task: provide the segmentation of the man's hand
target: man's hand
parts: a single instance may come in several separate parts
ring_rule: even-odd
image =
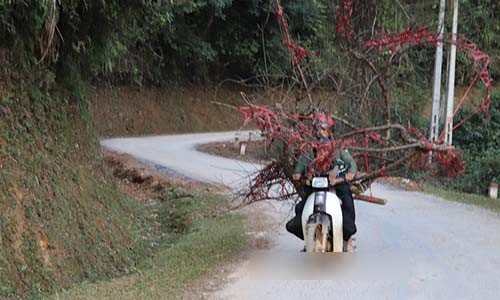
[[[337,176],[336,172],[331,171],[328,173],[329,179],[329,181],[332,185],[336,180],[336,176]]]
[[[292,175],[292,179],[295,181],[299,181],[301,179],[301,175],[300,173],[296,173]]]
[[[355,176],[355,174],[353,173],[348,173],[345,175],[345,179],[348,181],[350,181],[354,180]]]

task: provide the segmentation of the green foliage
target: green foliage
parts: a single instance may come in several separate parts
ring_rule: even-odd
[[[481,152],[467,152],[464,158],[466,162],[466,171],[464,175],[458,178],[452,185],[455,189],[469,193],[483,194],[483,195],[487,194],[491,182],[500,182],[500,151],[497,147],[496,149],[491,149]]]
[[[479,49],[490,55],[492,59],[490,70],[494,78],[500,78],[500,22],[498,21],[500,17],[500,3],[495,0],[474,0],[472,1],[459,1],[460,16],[459,31],[464,35],[469,38],[471,42],[477,43]],[[470,68],[466,71],[470,78]]]
[[[482,114],[475,115],[469,121],[465,123],[454,132],[454,141],[457,146],[464,151],[464,159],[466,163],[466,173],[459,177],[457,181],[453,183],[453,187],[464,192],[483,194],[487,192],[490,182],[500,182],[500,138],[499,134],[500,130],[500,92],[492,94],[492,100],[490,110],[490,119],[486,119]],[[472,112],[467,110],[459,115],[460,119]]]
[[[67,1],[0,1],[0,46],[15,53],[22,68],[29,70],[40,65],[41,59],[56,75],[57,81],[65,83],[68,76],[81,81],[105,79],[116,82],[154,83],[160,85],[166,82],[195,81],[218,81],[224,78],[246,78],[260,75],[275,76],[290,71],[289,54],[281,44],[281,34],[274,14],[275,2],[271,0],[236,1],[232,0],[154,1],[138,1],[100,0],[84,1],[71,0]],[[331,67],[341,58],[335,39],[334,24],[335,4],[326,0],[309,1],[303,0],[284,1],[289,20],[291,33],[297,41],[315,52],[313,65],[320,68]],[[438,6],[434,1],[384,1],[355,1],[352,23],[354,29],[364,41],[371,38],[374,32],[398,32],[405,28],[424,25],[435,31]],[[500,36],[500,26],[497,21],[499,4],[494,0],[460,1],[460,32],[466,36],[473,38],[480,48],[492,55],[492,73],[497,76],[500,44],[496,37]],[[409,76],[426,76],[433,64],[433,51],[419,51],[402,54],[399,72],[403,80]],[[461,83],[471,77],[470,59],[459,55],[459,59],[466,63],[465,67],[458,67],[458,78]],[[73,89],[75,84],[70,82],[68,88]]]
[[[482,113],[477,114],[472,117],[454,132],[454,142],[463,149],[472,152],[483,152],[489,149],[500,149],[500,138],[499,134],[500,130],[500,91],[492,94],[490,109],[489,111],[490,117],[489,119],[485,118],[484,114]],[[473,111],[466,110],[457,115],[457,121],[469,115]]]
[[[68,76],[83,81],[104,78],[114,81],[147,82],[158,84],[165,82],[189,80],[194,81],[218,80],[225,77],[249,77],[266,68],[265,61],[278,61],[289,55],[280,43],[281,35],[274,14],[274,1],[266,0],[238,1],[229,0],[161,1],[74,1],[51,1],[3,2],[0,6],[0,22],[5,25],[0,28],[1,47],[13,50],[24,69],[35,68],[41,60],[55,71],[58,82],[67,83],[70,90],[76,86],[73,79],[67,80]],[[294,21],[291,28],[294,35],[305,45],[320,49],[323,42],[332,32],[330,23],[331,3],[323,0],[314,2],[299,0],[287,1],[287,12]],[[289,60],[285,59],[283,64],[279,64],[280,70],[289,69]]]

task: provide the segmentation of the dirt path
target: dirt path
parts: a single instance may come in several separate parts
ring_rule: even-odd
[[[389,203],[384,207],[362,202],[356,202],[358,231],[357,238],[358,253],[351,255],[332,255],[308,256],[300,254],[301,242],[284,231],[283,224],[290,211],[290,206],[282,203],[270,203],[266,212],[272,222],[267,231],[253,234],[269,236],[272,243],[271,249],[261,251],[241,264],[228,278],[229,283],[221,290],[208,296],[213,299],[408,299],[500,299],[500,218],[497,214],[471,206],[447,201],[423,193],[403,191],[391,186],[378,184],[373,186],[374,195],[388,199]],[[226,184],[233,188],[240,186],[248,180],[247,175],[256,170],[257,166],[194,151],[196,144],[232,139],[234,133],[201,134],[105,140],[103,145],[116,151],[125,152],[138,158],[199,180]]]

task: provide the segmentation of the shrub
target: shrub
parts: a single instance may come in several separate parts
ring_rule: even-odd
[[[466,172],[451,184],[453,188],[463,192],[481,194],[486,194],[489,186],[491,182],[500,182],[500,149],[490,149],[483,152],[476,152],[468,153],[464,156],[466,163]]]

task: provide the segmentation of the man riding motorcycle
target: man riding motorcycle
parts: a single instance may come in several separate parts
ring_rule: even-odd
[[[330,166],[329,170],[337,169],[345,170],[344,174],[339,174],[344,177],[346,182],[335,185],[336,194],[342,201],[343,229],[343,236],[348,252],[354,251],[351,237],[356,233],[357,229],[355,223],[355,211],[353,199],[348,182],[353,180],[357,171],[357,166],[355,161],[347,150],[339,149],[335,151],[333,159],[334,165]],[[286,230],[304,240],[301,217],[306,200],[312,191],[310,187],[306,186],[302,186],[303,190],[298,192],[302,199],[295,207],[296,216],[286,223]],[[334,126],[334,119],[323,113],[318,113],[315,117],[314,123],[315,129],[319,144],[330,143],[333,141],[332,133]],[[310,167],[310,162],[320,155],[321,147],[310,151],[310,153],[301,155],[294,171],[293,178],[294,181],[300,181],[303,176],[308,173]],[[329,172],[330,177],[339,175]]]

